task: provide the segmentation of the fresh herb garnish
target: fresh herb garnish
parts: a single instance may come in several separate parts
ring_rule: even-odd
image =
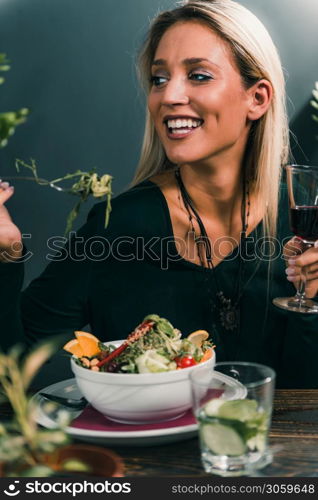
[[[112,176],[106,174],[100,177],[96,172],[95,168],[87,172],[79,170],[56,179],[50,180],[44,179],[39,177],[35,161],[32,158],[30,165],[21,160],[17,159],[15,165],[19,174],[21,166],[31,171],[33,175],[32,177],[18,177],[21,179],[35,181],[38,185],[48,186],[59,191],[68,193],[79,197],[80,198],[71,211],[68,216],[64,235],[68,235],[72,228],[74,221],[78,215],[81,206],[91,195],[96,198],[106,198],[105,221],[105,228],[107,227],[109,220],[111,209],[112,183]],[[60,185],[68,180],[77,181],[69,187],[64,187]]]

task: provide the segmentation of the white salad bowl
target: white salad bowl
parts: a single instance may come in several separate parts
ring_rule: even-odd
[[[187,368],[165,372],[134,374],[99,372],[93,371],[82,367],[75,362],[74,358],[71,359],[71,367],[76,379],[77,384],[83,395],[92,406],[106,417],[112,420],[124,423],[138,424],[153,423],[177,418],[187,411],[192,405],[191,400],[191,391],[189,374],[199,367],[211,372],[215,364],[215,352],[209,360]],[[106,343],[117,347],[124,341],[115,341]]]

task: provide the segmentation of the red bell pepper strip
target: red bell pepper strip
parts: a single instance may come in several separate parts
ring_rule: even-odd
[[[96,366],[100,368],[101,367],[109,362],[118,356],[131,344],[146,334],[151,330],[155,323],[155,322],[150,320],[146,320],[146,321],[137,326],[133,332],[129,334],[126,340],[117,348],[113,351],[106,357],[99,362]]]

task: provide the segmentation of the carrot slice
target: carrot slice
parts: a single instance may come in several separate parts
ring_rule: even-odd
[[[200,361],[200,362],[204,362],[211,358],[212,358],[214,352],[213,348],[210,348],[208,349],[204,352],[203,356]]]

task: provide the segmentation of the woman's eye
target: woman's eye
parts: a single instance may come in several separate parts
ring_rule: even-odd
[[[206,74],[198,73],[191,73],[189,76],[190,79],[195,81],[199,81],[200,82],[212,80],[212,76]]]
[[[153,85],[157,87],[163,84],[167,81],[167,78],[162,76],[151,76],[150,81],[152,84]]]

